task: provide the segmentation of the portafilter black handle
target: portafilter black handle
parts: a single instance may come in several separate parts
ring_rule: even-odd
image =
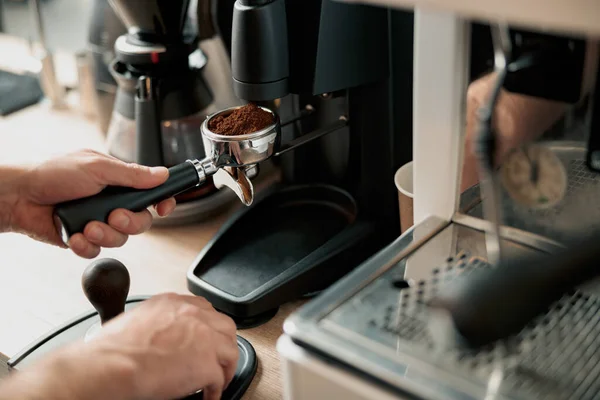
[[[478,269],[443,286],[439,294],[430,301],[429,306],[444,311],[450,318],[458,335],[468,345],[474,347],[484,346],[519,333],[531,322],[549,309],[551,305],[570,291],[600,275],[600,235],[584,239],[557,254],[537,253],[519,257],[515,256],[506,258],[496,267]]]
[[[195,161],[187,161],[169,168],[169,176],[166,182],[161,185],[151,189],[136,189],[124,187],[109,186],[98,194],[89,197],[61,203],[55,207],[54,218],[57,229],[63,241],[67,243],[71,236],[77,233],[82,233],[86,225],[92,221],[100,221],[106,223],[111,212],[117,209],[126,209],[134,212],[138,212],[189,189],[202,184],[207,180],[201,162]]]

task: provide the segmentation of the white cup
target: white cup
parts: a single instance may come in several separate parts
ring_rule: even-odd
[[[404,233],[408,229],[413,226],[414,222],[413,201],[413,163],[412,161],[399,168],[395,174],[394,179],[398,192],[400,215],[400,221],[401,233]]]

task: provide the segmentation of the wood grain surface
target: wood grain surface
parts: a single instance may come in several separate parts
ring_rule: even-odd
[[[9,358],[49,330],[92,308],[81,290],[81,274],[89,262],[74,255],[68,251],[37,242],[23,235],[6,233],[0,235],[0,351]],[[202,223],[178,227],[153,227],[148,233],[130,238],[123,248],[103,250],[100,257],[114,257],[125,264],[131,275],[131,295],[152,295],[165,292],[187,293],[186,274],[194,259],[236,207]],[[0,163],[36,163],[54,156],[84,148],[89,148],[104,151],[104,137],[94,122],[84,117],[78,106],[77,93],[72,93],[67,110],[54,110],[45,102],[0,120]],[[282,334],[282,322],[301,302],[285,305],[270,322],[257,328],[239,331],[255,348],[259,361],[258,372],[244,399],[282,399],[279,360],[275,347],[276,340]],[[2,38],[0,34],[0,54],[2,54]]]
[[[8,359],[7,357],[1,354],[0,355],[0,380],[5,378],[8,374],[8,367],[7,363]]]

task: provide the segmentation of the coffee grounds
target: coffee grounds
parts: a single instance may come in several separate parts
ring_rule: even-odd
[[[237,109],[227,116],[221,115],[217,116],[209,121],[209,129],[216,134],[234,136],[253,133],[261,130],[273,124],[273,115],[254,104],[251,103]]]

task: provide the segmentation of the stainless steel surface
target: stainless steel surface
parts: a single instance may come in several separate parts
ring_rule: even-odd
[[[200,160],[195,159],[186,161],[194,166],[198,175],[199,180],[197,186],[203,185],[206,181],[208,176],[212,176],[215,186],[219,189],[226,187],[230,188],[238,197],[243,204],[247,206],[252,204],[254,196],[254,190],[252,184],[246,175],[244,168],[230,167],[224,165],[219,167],[216,164],[215,159],[207,157],[207,158]]]
[[[536,248],[549,253],[563,250],[566,247],[562,244],[546,237],[514,228],[505,226],[501,226],[499,231],[502,238],[510,238],[514,241],[530,247]],[[485,232],[491,230],[491,223],[488,221],[467,215],[458,214],[453,217],[453,222],[479,231]]]
[[[201,127],[206,159],[202,161],[204,171],[208,175],[212,175],[216,187],[220,189],[224,187],[230,188],[238,197],[244,205],[249,206],[253,203],[254,191],[252,183],[246,174],[246,168],[267,160],[273,155],[279,141],[281,129],[279,118],[274,112],[266,108],[260,107],[273,116],[274,123],[265,129],[249,134],[232,136],[216,134],[209,129],[209,124],[212,119],[218,116],[231,114],[235,110],[243,106],[228,108],[215,113],[206,118]]]
[[[315,348],[355,370],[387,383],[399,390],[429,399],[589,399],[600,397],[600,326],[595,317],[600,310],[600,299],[597,282],[568,295],[511,341],[502,342],[479,351],[469,351],[456,342],[450,349],[436,348],[428,317],[427,301],[441,284],[463,273],[488,266],[484,234],[479,230],[454,222],[439,232],[433,219],[408,230],[404,235],[321,296],[290,317],[284,325],[284,331],[296,341]],[[508,255],[540,251],[551,252],[561,247],[542,240],[538,246],[533,235],[523,244],[508,231],[502,231],[504,248]],[[419,245],[419,239],[438,233]]]
[[[491,264],[497,264],[501,259],[503,254],[500,238],[500,227],[502,223],[502,214],[501,191],[499,179],[492,171],[481,183],[482,192],[484,193],[483,209],[485,219],[491,223],[490,227],[487,231],[486,238],[486,244]]]
[[[212,172],[214,164],[210,161],[212,160],[205,159],[201,161],[196,159],[194,160],[188,160],[185,162],[191,163],[195,168],[198,175],[198,185],[203,185],[206,181],[207,176],[215,172],[207,174],[207,168]]]
[[[68,242],[70,238],[68,233],[62,222],[58,217],[59,216],[55,215],[53,216],[54,224],[56,230],[59,234],[63,243],[68,243]]]
[[[246,175],[245,170],[241,168],[229,168],[225,167],[217,170],[213,177],[214,182],[216,187],[220,189],[224,187],[230,188],[238,197],[244,205],[249,206],[253,203],[254,195],[254,188],[251,181]]]
[[[132,54],[141,54],[158,53],[162,53],[166,52],[166,47],[156,44],[151,45],[139,46],[133,45],[127,42],[127,38],[125,34],[116,39],[115,46],[122,52]]]
[[[504,189],[502,193],[502,201],[503,225],[523,231],[546,237],[560,243],[565,243],[574,233],[585,230],[592,231],[600,228],[600,204],[597,200],[600,196],[600,176],[589,171],[585,164],[586,149],[583,143],[578,141],[553,141],[540,143],[550,149],[559,157],[567,172],[568,185],[565,197],[553,207],[545,209],[532,209],[521,205],[514,202]],[[482,219],[482,205],[479,199],[479,188],[475,186],[462,194],[470,199],[462,205],[461,213]]]
[[[257,132],[249,134],[232,136],[216,134],[209,129],[209,122],[217,116],[228,115],[242,106],[226,108],[207,117],[201,127],[201,131],[203,138],[206,157],[211,158],[217,167],[242,167],[255,164],[266,160],[273,155],[281,135],[279,117],[272,111],[266,108],[260,107],[265,111],[269,113],[273,116],[274,123],[268,127]]]
[[[502,222],[502,218],[500,178],[497,173],[488,166],[496,163],[492,160],[485,159],[489,154],[482,154],[479,167],[482,185],[482,192],[485,199],[484,204],[484,214],[486,219],[492,223],[492,228],[486,233],[486,244],[488,251],[488,259],[492,264],[496,264],[501,260],[502,252],[499,229]],[[512,46],[509,33],[508,26],[503,24],[491,24],[490,27],[494,52],[494,67],[497,82],[493,84],[502,86],[506,73],[506,69],[512,53]],[[499,90],[491,93],[490,103],[489,107],[486,111],[487,115],[482,123],[489,123],[490,130],[491,124],[492,114],[499,96]],[[496,135],[495,131],[491,130],[490,135]]]
[[[512,58],[512,46],[508,24],[504,23],[492,23],[490,26],[491,33],[494,51],[494,68],[498,71],[505,69],[509,60]]]
[[[206,156],[203,160],[193,159],[186,161],[193,164],[198,174],[199,180],[198,186],[204,184],[208,176],[212,176],[216,187],[220,189],[227,187],[233,191],[244,205],[248,206],[252,204],[254,196],[254,188],[246,173],[247,167],[251,167],[257,163],[268,159],[273,153],[280,131],[279,120],[276,114],[270,110],[262,108],[272,114],[275,121],[273,125],[252,134],[233,136],[219,135],[209,130],[208,125],[211,119],[219,115],[229,114],[238,107],[233,107],[213,114],[205,119],[202,125],[201,132],[203,139]],[[250,173],[258,171],[254,168],[247,168]]]

